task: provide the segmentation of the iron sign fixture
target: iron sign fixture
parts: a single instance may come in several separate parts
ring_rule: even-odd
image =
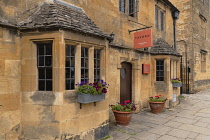
[[[133,23],[139,24],[145,27],[137,29],[132,30],[128,30],[130,35],[131,31],[132,32],[145,29],[151,28],[153,26],[149,26],[136,22],[129,19],[128,21],[135,22]]]

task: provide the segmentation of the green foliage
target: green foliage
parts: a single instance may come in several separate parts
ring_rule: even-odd
[[[130,133],[125,130],[119,129],[117,129],[117,131],[128,134],[133,136],[137,134],[138,133]]]
[[[110,136],[106,136],[105,138],[99,139],[101,140],[105,140],[111,138]]]
[[[88,81],[84,81],[80,83],[76,84],[77,87],[78,85],[78,93],[89,94],[97,95],[98,94],[107,93],[107,91],[109,84],[108,84],[102,80],[98,81],[100,82],[90,83],[86,82]]]
[[[183,83],[181,81],[177,80],[171,80],[172,83]]]
[[[161,95],[158,96],[150,97],[150,101],[155,102],[164,102],[168,99]]]
[[[181,95],[179,97],[180,99],[184,99],[186,97]]]
[[[125,102],[122,104],[119,103],[115,105],[110,105],[110,106],[112,109],[113,110],[125,112],[129,112],[137,110],[136,109],[135,104],[132,104],[129,100],[125,100],[127,101],[123,101]]]
[[[78,93],[89,94],[94,94],[92,95],[101,94],[102,93],[100,88],[97,92],[96,89],[91,85],[83,85],[78,88]]]
[[[155,102],[165,102],[165,99],[160,99],[162,98],[156,99],[158,98],[152,98],[154,99],[150,99],[150,101]]]
[[[127,105],[126,107],[119,104],[118,104],[114,106],[111,106],[112,110],[120,111],[127,112],[131,112],[132,110],[131,111],[132,105]]]
[[[171,79],[171,82],[174,83],[182,83],[180,78],[175,78]]]

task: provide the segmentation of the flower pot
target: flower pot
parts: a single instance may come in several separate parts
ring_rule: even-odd
[[[115,118],[117,125],[122,126],[128,126],[131,120],[132,116],[132,112],[125,112],[113,110],[113,112],[115,116]]]
[[[172,83],[172,86],[175,87],[182,87],[182,83]]]
[[[156,102],[148,101],[151,109],[151,112],[156,114],[157,113],[161,113],[162,112],[164,108],[165,102]]]
[[[103,100],[105,100],[105,94],[104,93],[95,95],[89,94],[78,93],[78,98],[77,102],[84,104],[91,103],[91,102],[95,102]]]

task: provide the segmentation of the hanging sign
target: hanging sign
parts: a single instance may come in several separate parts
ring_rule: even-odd
[[[148,29],[146,30],[145,30],[137,32],[134,33],[134,49],[144,48],[148,47],[152,47],[152,29]]]

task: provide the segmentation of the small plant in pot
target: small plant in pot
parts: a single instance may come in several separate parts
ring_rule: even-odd
[[[181,87],[182,86],[182,82],[180,78],[172,78],[171,80],[173,87]]]
[[[150,97],[149,102],[148,100],[151,110],[151,112],[156,114],[157,113],[161,113],[163,111],[165,104],[165,103],[167,99],[168,98],[163,97],[165,96],[159,95],[158,96]]]
[[[117,123],[117,125],[122,126],[128,126],[131,120],[132,116],[132,112],[136,110],[136,108],[135,104],[131,103],[130,100],[125,100],[123,104],[118,103],[115,105],[110,105],[111,108],[115,116],[115,119]]]
[[[100,80],[99,82],[90,83],[86,81],[84,81],[75,85],[78,86],[78,101],[79,103],[83,103],[84,104],[98,101],[105,100],[105,95],[107,92],[107,91],[109,84],[107,84],[104,80]]]

